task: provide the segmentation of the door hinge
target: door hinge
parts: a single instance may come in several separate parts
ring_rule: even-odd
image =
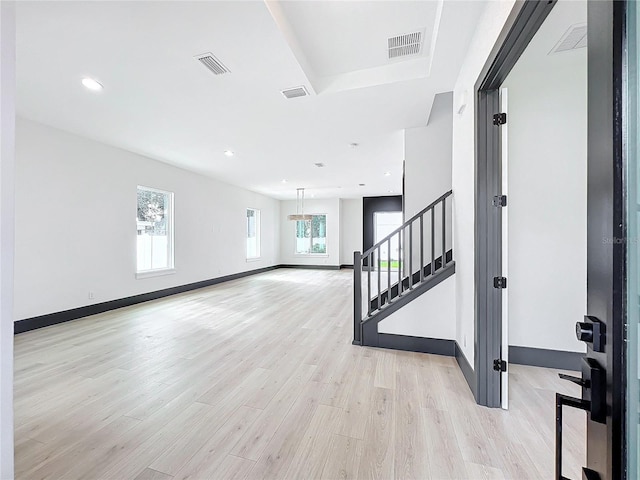
[[[493,368],[495,371],[502,372],[506,372],[507,370],[507,362],[501,359],[495,359],[493,362]]]
[[[507,206],[507,196],[505,195],[501,195],[499,196],[494,196],[493,199],[493,206],[498,207],[503,207]]]
[[[493,278],[493,284],[494,288],[501,289],[506,289],[507,287],[507,278],[498,276]]]
[[[493,115],[493,125],[499,126],[507,123],[507,114],[505,113],[498,113]]]

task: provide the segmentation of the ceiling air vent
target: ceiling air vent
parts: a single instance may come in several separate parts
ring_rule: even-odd
[[[392,59],[400,57],[419,54],[421,49],[422,41],[422,31],[421,31],[411,33],[389,38],[388,41],[388,55],[389,59]]]
[[[221,75],[226,73],[230,73],[230,70],[211,53],[208,52],[194,57],[197,60],[215,75]]]
[[[281,92],[284,96],[284,97],[288,99],[307,96],[310,95],[304,86],[298,86],[300,87],[295,87],[283,90]]]
[[[587,24],[578,24],[570,27],[561,38],[551,51],[550,54],[573,50],[587,47]]]

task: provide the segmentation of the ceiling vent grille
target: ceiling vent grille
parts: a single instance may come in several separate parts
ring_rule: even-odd
[[[388,55],[389,59],[392,59],[400,57],[419,54],[422,46],[422,31],[420,31],[411,33],[389,38],[388,41]]]
[[[281,92],[285,98],[289,99],[294,98],[308,96],[309,94],[307,90],[304,86],[298,86],[300,87],[295,87],[283,90]]]
[[[197,60],[215,75],[220,75],[230,73],[230,70],[211,53],[210,52],[195,56],[196,61]]]
[[[551,51],[550,54],[563,52],[587,47],[587,24],[578,24],[570,27],[561,38]]]

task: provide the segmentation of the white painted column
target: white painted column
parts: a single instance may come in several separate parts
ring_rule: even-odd
[[[14,435],[13,412],[13,274],[14,252],[14,179],[15,143],[15,2],[1,0],[0,5],[0,479],[5,480],[14,478]]]

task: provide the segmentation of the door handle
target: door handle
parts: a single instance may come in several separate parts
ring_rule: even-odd
[[[587,409],[590,415],[591,420],[600,423],[606,423],[606,372],[598,363],[595,359],[584,357],[582,360],[582,378],[570,375],[559,373],[559,378],[569,381],[582,387],[583,391],[583,398],[588,399],[589,408]]]
[[[560,373],[561,374],[558,374],[561,379],[570,381],[571,382],[585,388],[590,388],[590,382],[591,381],[582,379],[582,378]]]

